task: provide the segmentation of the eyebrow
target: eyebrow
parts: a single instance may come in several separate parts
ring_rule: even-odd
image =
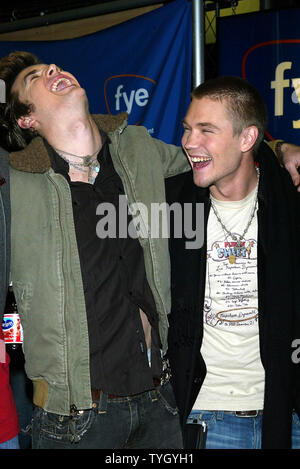
[[[27,83],[27,81],[29,77],[30,76],[38,72],[38,71],[39,70],[35,69],[33,70],[32,70],[25,75],[23,79],[23,81],[24,87]]]
[[[210,122],[200,122],[196,124],[196,127],[201,127],[199,128],[206,127],[210,127],[215,129],[219,129],[220,128]],[[189,126],[189,125],[184,118],[182,121],[183,126],[184,124],[188,126]]]

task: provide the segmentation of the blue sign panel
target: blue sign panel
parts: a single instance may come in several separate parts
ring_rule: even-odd
[[[26,50],[34,53],[46,63],[54,63],[73,74],[87,93],[92,113],[116,114],[122,111],[129,112],[129,124],[146,126],[151,135],[170,143],[180,144],[182,130],[181,121],[190,102],[192,58],[192,18],[191,3],[187,0],[177,0],[162,7],[116,26],[90,35],[70,40],[52,41],[0,42],[0,56],[2,57],[15,50]]]
[[[269,121],[266,136],[270,139],[280,138],[300,145],[300,34],[299,30],[300,14],[300,9],[293,9],[265,12],[219,19],[219,65],[219,75],[235,75],[243,77],[255,85],[262,95],[267,106]]]

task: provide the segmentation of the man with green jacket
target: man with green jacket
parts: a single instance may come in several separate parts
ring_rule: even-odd
[[[86,94],[74,76],[54,65],[43,64],[29,52],[15,52],[0,61],[0,76],[6,82],[7,103],[2,106],[2,129],[6,134],[10,153],[11,175],[12,242],[11,277],[24,331],[24,349],[26,371],[34,386],[33,448],[181,448],[182,442],[178,414],[169,380],[168,365],[164,358],[167,346],[168,315],[170,306],[168,239],[148,236],[152,229],[150,213],[152,203],[162,204],[165,200],[164,178],[189,169],[186,159],[180,149],[151,138],[143,127],[127,126],[125,115],[111,116],[90,116]],[[126,212],[140,204],[145,208],[138,217]],[[107,234],[104,228],[107,220],[109,225]],[[107,217],[107,210],[116,216]],[[109,235],[111,228],[116,235]]]

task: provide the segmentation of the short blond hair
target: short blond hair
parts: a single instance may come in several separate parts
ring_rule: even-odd
[[[212,100],[220,101],[225,104],[229,119],[232,123],[233,131],[235,135],[240,135],[243,129],[252,125],[256,126],[258,130],[258,136],[253,148],[253,152],[257,151],[258,147],[263,139],[265,130],[267,125],[267,111],[266,106],[258,90],[249,82],[239,77],[233,76],[223,76],[206,81],[194,89],[191,95],[192,99],[200,99],[206,97]]]

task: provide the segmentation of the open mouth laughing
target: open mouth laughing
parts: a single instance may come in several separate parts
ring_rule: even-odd
[[[75,86],[75,85],[72,80],[68,77],[60,74],[61,75],[57,75],[50,83],[49,88],[51,92],[56,93],[61,91],[71,86]]]
[[[206,157],[190,156],[190,160],[192,164],[193,168],[193,169],[198,170],[202,169],[209,165],[209,164],[212,160],[212,158],[210,157]]]

